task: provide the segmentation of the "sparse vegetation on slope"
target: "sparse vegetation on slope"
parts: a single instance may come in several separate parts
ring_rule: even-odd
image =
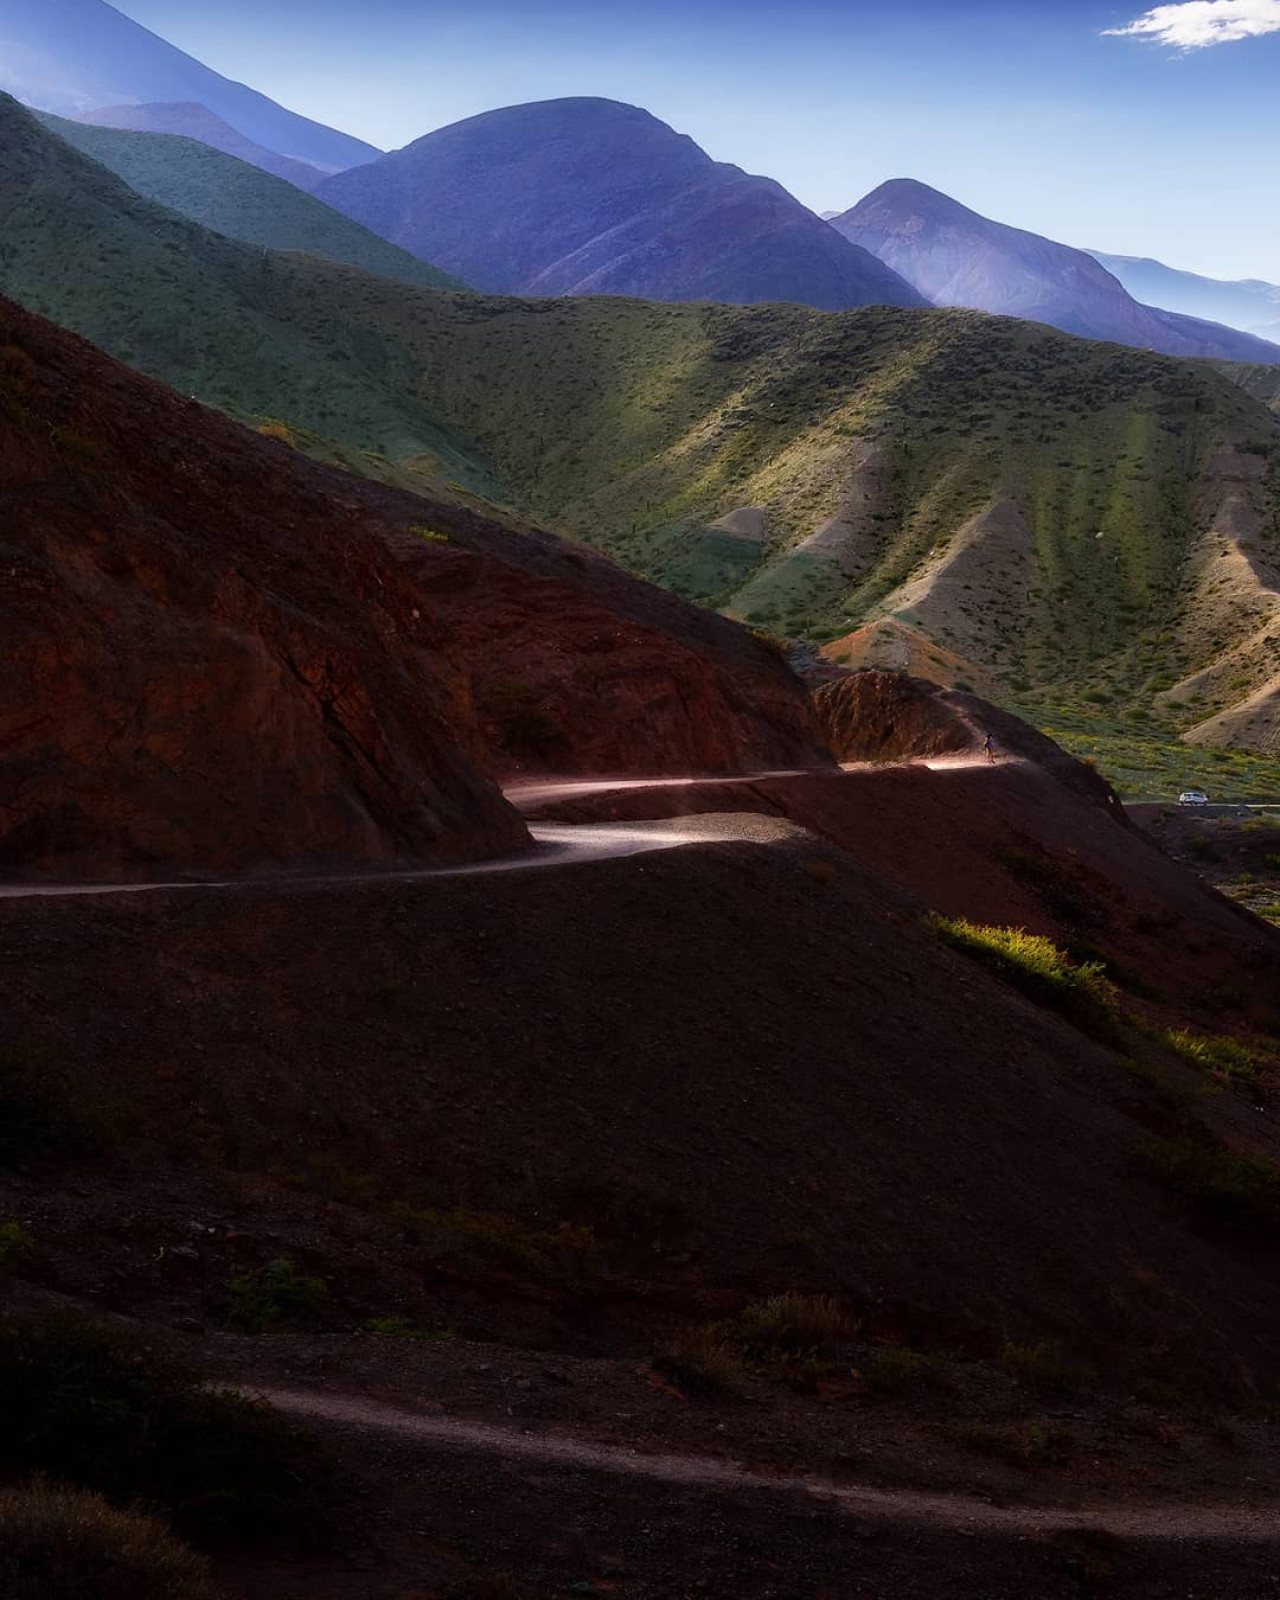
[[[1180,734],[1263,691],[1271,678],[1265,641],[1280,609],[1275,590],[1280,425],[1259,401],[1212,367],[1074,339],[1037,326],[970,313],[874,307],[832,316],[793,306],[662,305],[606,298],[523,302],[421,291],[313,258],[250,250],[159,211],[7,104],[4,168],[8,177],[0,288],[95,339],[112,353],[237,415],[276,419],[306,451],[402,484],[450,482],[590,541],[641,574],[774,633],[836,639],[863,622],[896,617],[1032,710],[1033,693],[1050,685],[1084,703],[1149,714]]]
[[[416,287],[462,289],[462,283],[383,239],[283,179],[194,139],[176,134],[92,126],[45,115],[39,119],[60,138],[103,165],[141,195],[225,237],[272,249],[308,252]]]
[[[1111,1036],[1116,1029],[1117,992],[1099,961],[1074,962],[1048,938],[1028,933],[1025,929],[977,925],[967,920],[944,917],[935,913],[928,920],[933,930],[948,943],[986,965],[1032,999],[1059,1010],[1091,1032]]]

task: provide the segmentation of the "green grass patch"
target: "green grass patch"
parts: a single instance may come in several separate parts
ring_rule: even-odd
[[[1105,975],[1102,962],[1075,963],[1048,938],[1017,928],[981,925],[932,913],[926,924],[948,944],[975,959],[1030,998],[1058,1010],[1089,1031],[1111,1037],[1118,1032],[1118,991]]]
[[[278,1258],[257,1269],[233,1277],[228,1284],[228,1320],[232,1326],[243,1332],[254,1334],[266,1333],[282,1323],[303,1324],[314,1323],[327,1304],[329,1292],[324,1280],[300,1272],[291,1260]]]
[[[1260,1233],[1273,1237],[1280,1222],[1280,1166],[1261,1158],[1249,1156],[1220,1145],[1205,1145],[1188,1138],[1167,1139],[1152,1137],[1143,1141],[1135,1154],[1141,1171],[1165,1188],[1191,1202],[1198,1213],[1214,1223],[1245,1233]]]
[[[1280,759],[1244,750],[1212,750],[1182,742],[1176,727],[1159,718],[1137,727],[1129,721],[1057,702],[1024,701],[1016,709],[1018,714],[1047,734],[1071,754],[1093,761],[1124,800],[1174,800],[1185,788],[1201,789],[1212,801],[1227,804],[1268,804],[1280,800]]]
[[[1204,1036],[1185,1029],[1159,1031],[1156,1036],[1161,1043],[1189,1065],[1222,1078],[1256,1081],[1268,1069],[1280,1066],[1280,1042],[1272,1041],[1249,1042],[1232,1036]]]

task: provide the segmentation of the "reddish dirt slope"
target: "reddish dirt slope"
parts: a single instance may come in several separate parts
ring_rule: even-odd
[[[976,699],[893,675],[865,672],[818,691],[823,717],[838,752],[900,762],[854,772],[759,779],[748,785],[634,789],[547,801],[526,809],[531,816],[558,821],[633,820],[729,809],[785,817],[836,843],[881,879],[907,889],[921,905],[986,923],[1023,926],[1091,956],[1097,952],[1184,1019],[1219,1032],[1245,1028],[1280,1036],[1280,934],[1206,886],[1133,828],[1105,780],[1028,726]],[[993,731],[1000,760],[992,767],[980,756],[986,728]],[[933,770],[915,756],[953,757]]]
[[[318,862],[428,862],[519,848],[526,835],[482,769],[533,767],[549,757],[572,771],[631,760],[642,770],[721,770],[827,757],[798,681],[744,630],[657,592],[547,536],[524,535],[320,468],[112,362],[84,343],[0,301],[0,502],[7,668],[0,691],[0,872],[109,876]]]
[[[384,1199],[513,1215],[538,1228],[585,1223],[630,1276],[529,1297],[524,1319],[554,1316],[582,1348],[629,1324],[644,1354],[663,1303],[695,1318],[738,1297],[790,1286],[843,1293],[874,1330],[991,1354],[1006,1340],[1055,1339],[1100,1370],[1248,1390],[1280,1378],[1280,1284],[1269,1248],[1201,1231],[1183,1203],[1143,1177],[1133,1159],[1142,1136],[1203,1118],[1221,1138],[1274,1143],[1274,1126],[1234,1092],[1173,1109],[1108,1050],[948,948],[922,924],[918,902],[878,881],[829,845],[800,840],[699,845],[652,856],[517,874],[314,889],[183,890],[85,900],[0,901],[7,985],[4,1027],[70,1077],[77,1102],[108,1102],[118,1145],[70,1184],[0,1185],[0,1208],[40,1239],[45,1282],[145,1314],[221,1318],[229,1276],[288,1253],[330,1280],[334,1314],[350,1325],[397,1305],[428,1327],[455,1316],[432,1301],[450,1282],[448,1263],[378,1211],[325,1211],[284,1184],[320,1158],[373,1182]],[[200,1219],[220,1224],[192,1265],[164,1263]]]

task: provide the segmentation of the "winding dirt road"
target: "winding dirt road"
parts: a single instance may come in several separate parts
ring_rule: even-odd
[[[420,1442],[425,1447],[529,1461],[547,1467],[645,1478],[664,1483],[752,1493],[804,1495],[837,1513],[864,1520],[1012,1536],[1087,1531],[1136,1540],[1193,1540],[1280,1544],[1280,1507],[1256,1507],[1225,1504],[1117,1504],[1074,1508],[996,1505],[970,1496],[852,1486],[812,1476],[782,1478],[758,1475],[727,1461],[706,1457],[638,1452],[562,1434],[527,1432],[396,1408],[352,1396],[268,1388],[254,1392],[281,1411],[300,1419]]]
[[[236,879],[74,884],[0,884],[0,900],[185,891],[231,890],[285,883],[292,887],[332,886],[345,884],[412,883],[498,873],[520,872],[622,858],[700,843],[733,841],[767,843],[795,831],[785,824],[749,814],[726,813],[650,822],[586,824],[535,823],[528,827],[536,848],[525,853],[457,866],[403,870],[370,870],[320,875],[284,875]]]
[[[307,887],[359,882],[420,882],[435,879],[524,871],[620,858],[699,843],[736,841],[768,844],[797,831],[789,825],[749,812],[714,812],[681,818],[627,823],[531,823],[528,828],[536,848],[520,854],[457,866],[415,869],[381,869],[310,875],[282,874],[221,880],[198,879],[137,882],[0,884],[0,900],[191,890],[228,890],[279,883]],[[717,789],[745,787],[770,779],[878,770],[868,764],[847,764],[840,768],[796,769],[719,777],[608,778],[537,781],[509,786],[503,792],[515,809],[528,812],[553,801],[629,791],[713,786]],[[985,765],[985,757],[962,756],[936,758],[910,763],[940,770]]]

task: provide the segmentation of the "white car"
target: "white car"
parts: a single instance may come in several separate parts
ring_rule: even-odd
[[[1193,789],[1182,792],[1178,798],[1178,804],[1185,806],[1197,806],[1210,804],[1209,797],[1202,791]]]

